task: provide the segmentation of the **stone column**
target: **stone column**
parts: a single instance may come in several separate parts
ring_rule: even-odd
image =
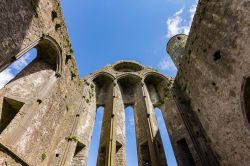
[[[114,124],[114,119],[115,117],[113,111],[113,89],[114,85],[113,84],[109,84],[107,88],[106,90],[107,90],[105,98],[104,107],[104,112],[102,125],[100,142],[98,154],[97,165],[100,166],[105,166],[112,165],[112,164],[114,161],[114,154],[113,156],[115,146],[115,142],[113,138],[114,136],[113,128]]]
[[[117,83],[114,87],[113,100],[113,112],[115,116],[114,117],[114,127],[115,141],[116,144],[115,149],[115,164],[113,165],[120,166],[125,166],[126,164],[126,150],[125,143],[126,145],[125,132],[125,114],[123,101],[121,92],[119,87]]]
[[[96,104],[96,98],[90,96],[96,96],[95,91],[96,90],[92,89],[92,94],[90,94],[86,95],[86,93],[90,92],[90,89],[85,88],[87,89],[84,90],[85,94],[83,96],[85,102],[84,105],[83,111],[84,112],[80,113],[80,117],[79,119],[76,134],[77,132],[77,137],[79,140],[78,144],[75,145],[75,152],[79,151],[81,143],[84,145],[78,155],[73,157],[72,166],[74,162],[74,158],[79,158],[80,162],[77,162],[84,166],[87,164],[88,155],[91,142],[91,137],[93,133],[93,129],[95,124],[96,114],[97,109]],[[89,103],[86,103],[86,101],[88,102],[89,100]]]
[[[157,123],[153,109],[153,106],[150,100],[150,98],[146,88],[144,84],[138,84],[136,85],[135,92],[135,103],[134,107],[135,115],[136,130],[137,144],[139,165],[142,166],[146,164],[149,165],[156,166],[167,165],[165,157],[162,157],[162,151],[159,151],[159,149],[163,149],[161,139],[159,134],[157,134],[159,129]]]

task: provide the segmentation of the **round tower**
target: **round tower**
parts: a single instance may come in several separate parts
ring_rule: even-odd
[[[166,49],[167,52],[171,57],[177,68],[179,69],[179,67],[182,57],[183,59],[185,47],[187,39],[188,36],[184,34],[179,34],[174,36],[168,41]]]

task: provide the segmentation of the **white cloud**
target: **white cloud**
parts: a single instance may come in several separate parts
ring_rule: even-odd
[[[167,29],[168,29],[167,33],[167,37],[171,37],[175,35],[180,33],[184,33],[187,34],[189,30],[189,26],[185,25],[183,25],[184,20],[183,19],[181,16],[181,15],[183,12],[183,8],[178,11],[172,16],[168,18],[167,23]]]
[[[194,14],[196,10],[197,2],[199,1],[196,1],[196,3],[190,7],[189,11],[188,9],[189,15],[189,21],[183,18],[182,15],[184,11],[184,8],[182,8],[175,13],[174,14],[174,15],[168,18],[166,23],[167,25],[167,37],[169,38],[177,34],[178,34],[182,33],[187,34],[189,33],[192,22],[194,15]]]
[[[28,63],[31,58],[31,54],[29,52],[24,55],[19,59],[14,62],[11,66],[11,68],[13,68],[17,70],[21,70],[28,65]]]
[[[182,8],[176,12],[170,17],[168,18],[166,23],[167,25],[167,35],[165,35],[169,38],[177,34],[183,33],[185,34],[189,34],[190,28],[192,24],[192,22],[196,9],[198,2],[198,0],[196,0],[196,3],[191,6],[187,11],[189,16],[186,19],[182,17],[185,11],[184,8]],[[172,73],[176,73],[177,71],[175,64],[173,62],[169,56],[165,57],[160,61],[158,66],[161,70],[165,70]]]
[[[11,72],[10,69],[8,69],[4,70],[4,71],[0,73],[0,89],[4,87],[10,80],[14,78],[14,76]]]
[[[195,14],[198,2],[198,0],[197,0],[195,4],[192,5],[189,9],[190,18],[189,25],[191,27],[194,15]]]
[[[168,70],[170,72],[176,72],[177,70],[175,65],[169,56],[165,57],[160,61],[160,62],[158,66],[161,70]]]
[[[15,77],[15,74],[13,73],[13,69],[18,71],[19,72],[28,65],[31,59],[32,58],[30,53],[29,52],[27,53],[19,59],[17,60],[7,68],[4,71],[0,72],[0,89],[2,88],[10,81]]]

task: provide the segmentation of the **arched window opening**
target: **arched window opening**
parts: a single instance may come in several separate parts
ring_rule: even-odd
[[[246,78],[244,82],[244,87],[243,85],[244,89],[243,93],[244,103],[244,108],[246,119],[247,119],[249,124],[250,124],[250,77]]]
[[[171,85],[170,81],[166,79],[166,78],[159,74],[151,73],[147,75],[144,81],[147,87],[149,94],[151,100],[154,106],[158,107],[164,103],[165,98],[169,96],[170,90],[170,85]]]
[[[136,134],[135,127],[134,116],[134,112],[132,107],[128,107],[126,108],[125,109],[125,116],[126,134],[126,166],[138,166],[137,148],[136,141]]]
[[[21,73],[24,69],[26,67],[37,57],[37,49],[35,48],[33,48],[25,54],[20,58],[18,59],[10,65],[4,70],[0,73],[0,89],[4,87],[7,84],[17,77],[18,77],[19,73]]]
[[[140,86],[141,86],[141,81],[140,77],[139,77],[135,75],[126,75],[122,77],[120,77],[117,81],[118,83],[122,94],[122,98],[125,105],[133,105],[135,101],[135,92],[137,87]]]
[[[106,100],[107,100],[108,93],[111,87],[112,88],[113,88],[112,83],[113,85],[113,78],[108,75],[104,73],[103,73],[99,75],[92,81],[95,83],[96,87],[95,86],[96,94],[96,101],[97,105],[104,105]]]
[[[45,95],[50,93],[50,89],[56,81],[56,77],[60,77],[61,73],[61,52],[60,48],[58,44],[54,39],[49,36],[43,36],[42,38],[35,41],[28,47],[23,50],[16,55],[12,57],[12,60],[15,60],[14,64],[9,61],[0,66],[0,70],[4,69],[9,65],[13,64],[15,69],[19,69],[17,64],[20,64],[20,61],[26,64],[19,72],[14,70],[7,68],[7,72],[14,75],[16,72],[16,75],[12,77],[12,80],[8,82],[5,86],[7,90],[4,95],[11,96],[15,96],[25,102],[30,100],[35,99],[35,100],[40,97],[44,97]],[[10,72],[13,71],[13,73]]]
[[[101,132],[103,116],[104,112],[104,107],[98,107],[96,113],[96,115],[94,127],[92,136],[90,146],[88,157],[87,166],[92,166],[96,165],[97,162],[98,152],[100,141]],[[100,151],[104,150],[103,149],[102,147]],[[106,151],[105,149],[104,152]]]
[[[140,145],[140,150],[141,158],[142,162],[141,160],[143,166],[152,166],[152,163],[150,153],[149,145],[147,141],[141,144]]]
[[[155,108],[155,112],[157,120],[160,133],[161,138],[162,140],[165,153],[165,154],[167,157],[167,161],[168,165],[173,166],[177,166],[177,164],[176,159],[174,154],[173,149],[169,136],[166,126],[168,124],[165,124],[162,114],[161,110],[159,108]]]

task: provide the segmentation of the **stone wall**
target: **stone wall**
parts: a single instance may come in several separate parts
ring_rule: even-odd
[[[249,45],[250,41],[249,20],[250,22],[249,9],[249,1],[245,0],[239,1],[234,0],[230,1],[225,0],[219,1],[200,0],[198,6],[187,42],[185,50],[185,56],[180,65],[180,69],[178,73],[176,81],[180,86],[182,91],[189,97],[194,116],[197,116],[204,131],[208,141],[221,165],[249,165],[250,161],[249,151],[250,143],[250,137],[249,123],[245,114],[244,101],[244,82],[245,78],[249,77],[250,65],[249,53],[250,51]]]
[[[249,46],[249,2],[245,0],[220,1],[200,0],[190,34],[187,40],[184,55],[174,58],[179,70],[175,80],[165,76],[153,69],[131,61],[121,61],[105,67],[83,79],[79,78],[70,41],[68,36],[60,6],[59,0],[18,0],[2,0],[0,4],[0,23],[1,27],[0,40],[0,71],[2,71],[33,48],[37,48],[37,57],[9,83],[4,88],[0,89],[0,165],[52,165],[77,166],[86,165],[96,114],[96,109],[100,106],[105,106],[101,137],[98,155],[98,165],[126,165],[125,117],[124,108],[131,105],[134,109],[135,117],[137,149],[139,165],[166,165],[166,159],[154,111],[156,107],[161,109],[176,157],[178,165],[249,165],[250,161],[249,101]]]
[[[1,53],[0,62],[0,72],[17,59],[33,48],[37,48],[37,58],[24,69],[19,75],[3,88],[0,91],[1,129],[0,141],[1,149],[1,165],[59,165],[63,160],[68,149],[68,144],[74,142],[66,139],[74,135],[74,128],[72,125],[78,112],[85,109],[79,104],[83,102],[83,94],[82,83],[79,78],[74,60],[73,53],[66,29],[60,6],[60,2],[56,0],[49,0],[45,1],[35,0],[5,1],[0,1],[0,8],[1,12],[0,17],[1,21],[0,46]]]

